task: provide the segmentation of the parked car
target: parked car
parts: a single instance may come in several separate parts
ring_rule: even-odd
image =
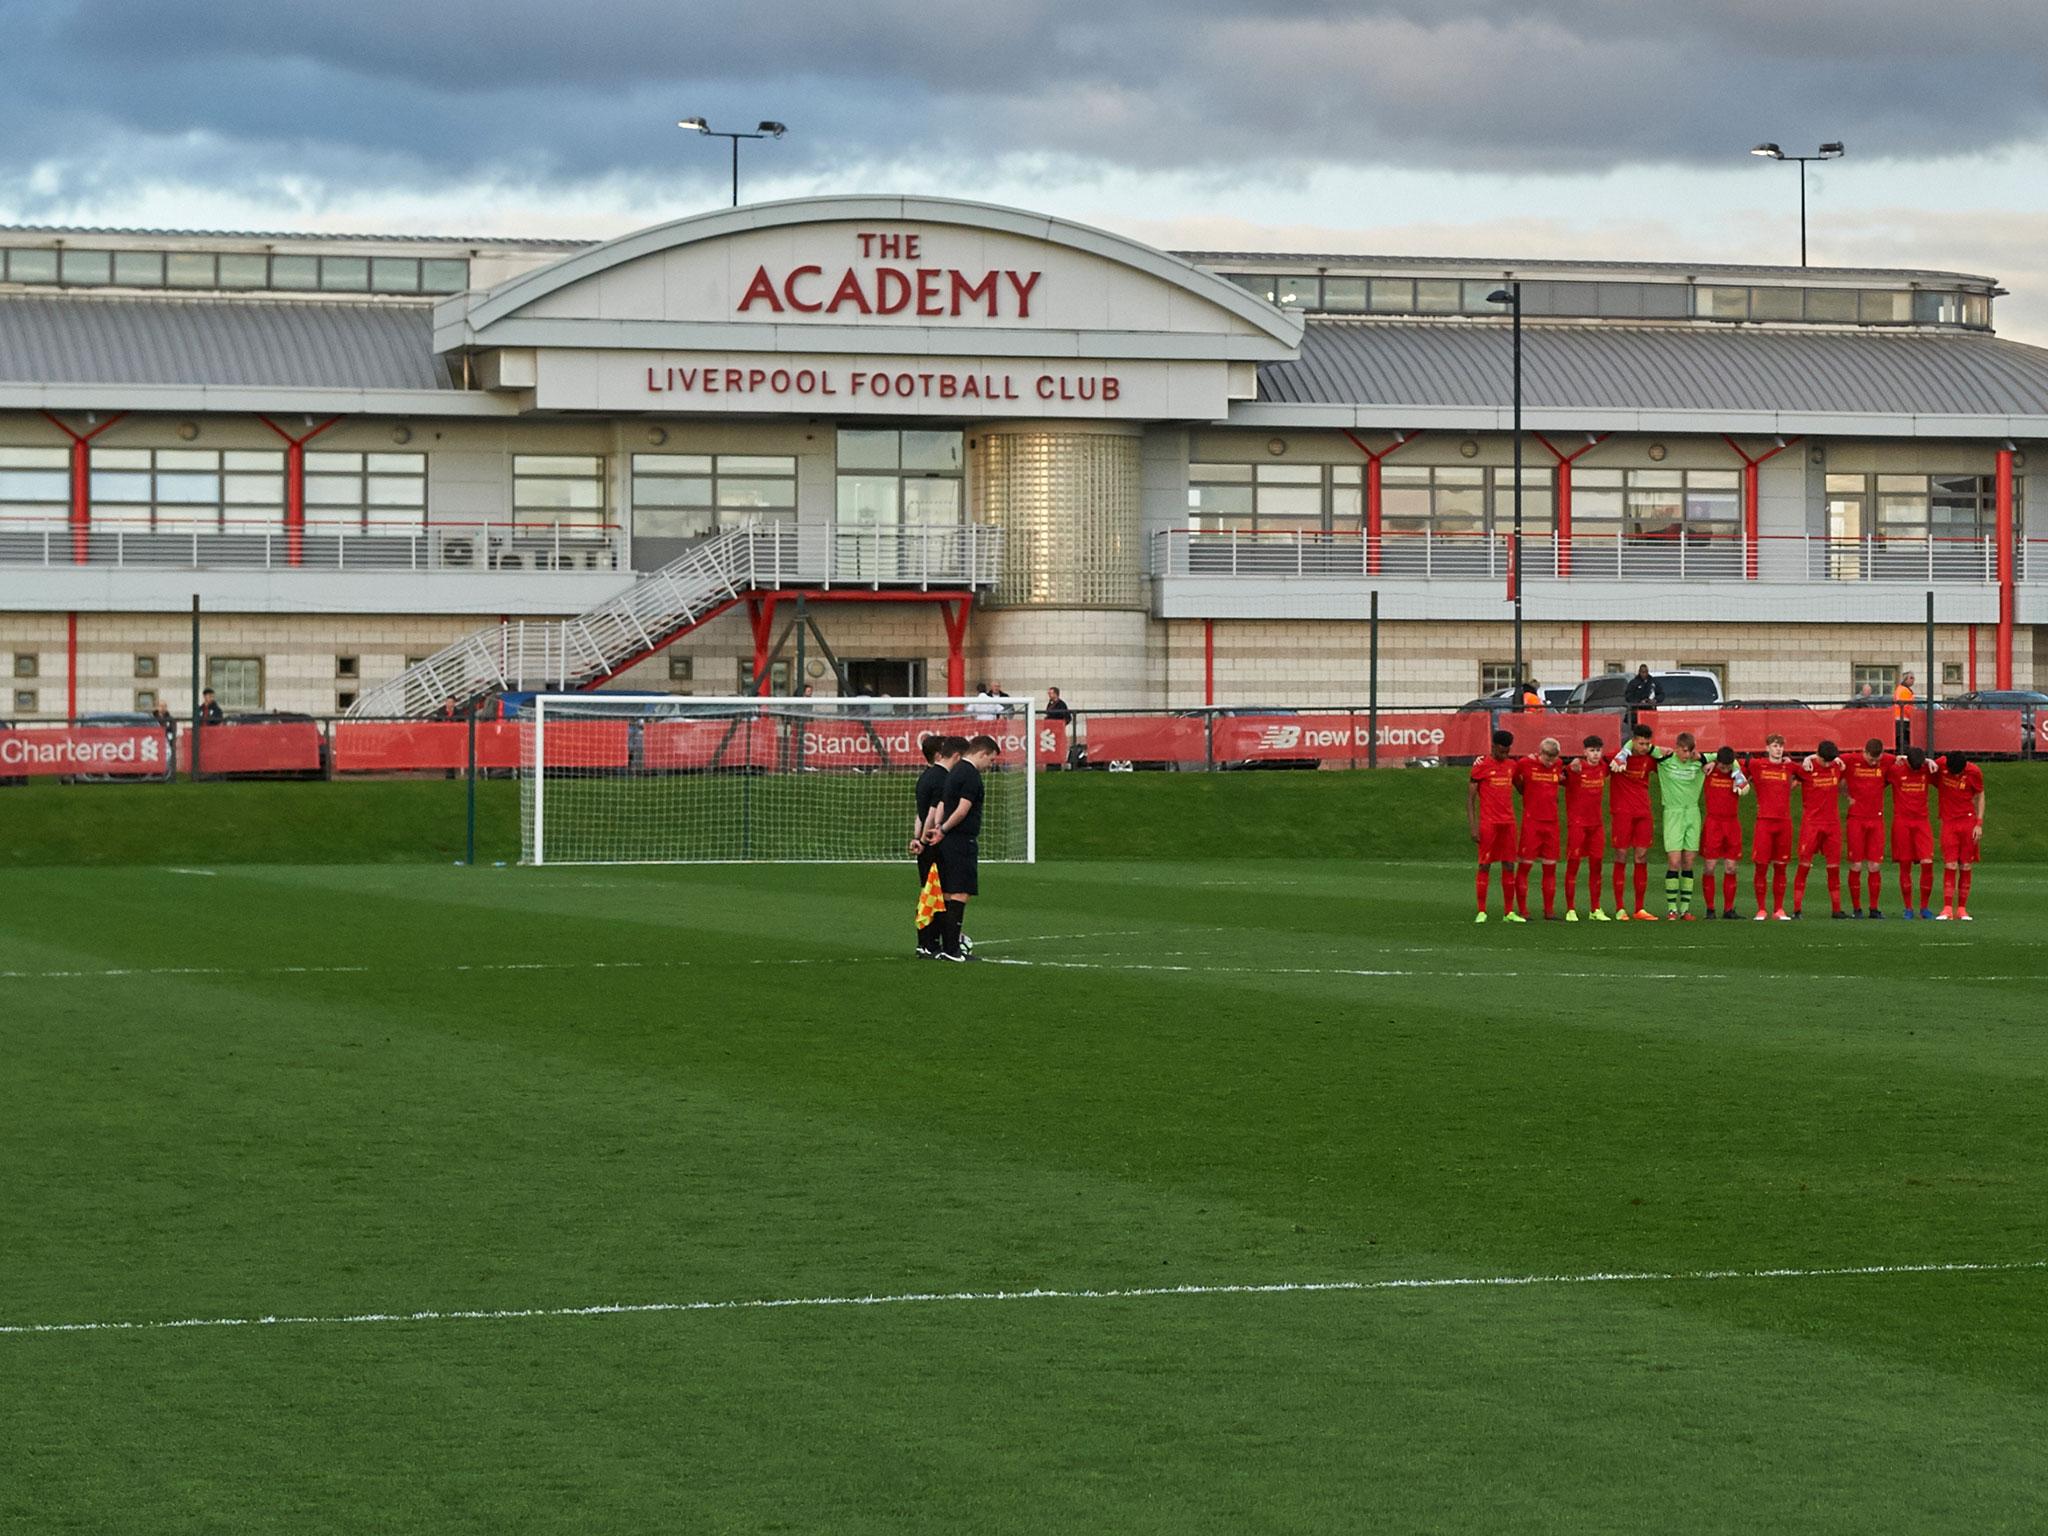
[[[1472,712],[1516,711],[1521,709],[1522,690],[1511,686],[1490,692],[1461,705],[1457,713]],[[1537,690],[1546,710],[1561,710],[1574,691],[1571,685],[1540,685]]]
[[[1968,692],[1950,700],[1941,701],[1941,709],[1966,709],[2019,710],[2022,717],[2022,756],[2036,756],[2035,745],[2039,740],[2038,729],[2044,718],[2048,718],[2048,693],[2035,690],[2001,689]]]
[[[1720,707],[1724,699],[1719,678],[1714,673],[1703,671],[1657,671],[1650,674],[1661,690],[1662,700],[1656,707],[1661,710]],[[1573,689],[1563,708],[1567,712],[1582,713],[1593,712],[1620,713],[1626,708],[1625,695],[1633,674],[1614,673],[1586,680]]]
[[[1298,758],[1217,759],[1213,766],[1218,770],[1314,770],[1321,766],[1320,759],[1312,757]],[[1285,717],[1301,714],[1300,710],[1287,707],[1264,708],[1230,708],[1180,711],[1176,713],[1185,718],[1209,717],[1218,720],[1235,717]]]
[[[88,713],[80,715],[74,723],[80,727],[147,728],[161,732],[162,728],[155,716],[145,711],[115,712]],[[174,759],[166,736],[161,771],[152,773],[82,774],[65,776],[63,782],[76,784],[132,782],[139,779],[171,779],[174,771]]]

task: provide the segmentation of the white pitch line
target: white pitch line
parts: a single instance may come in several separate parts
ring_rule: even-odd
[[[1773,980],[1804,981],[1868,981],[1873,978],[1862,973],[1658,972],[1643,970],[1547,970],[1330,967],[1222,966],[1109,960],[1066,960],[995,957],[986,963],[1003,966],[1083,970],[1266,976],[1326,976],[1371,978],[1504,979],[1540,980],[1557,979],[1724,981]],[[1940,982],[2005,982],[2041,980],[2037,975],[1970,973],[1961,975],[1920,974],[1913,980]]]
[[[1646,1283],[1690,1283],[2030,1271],[2048,1268],[2048,1260],[1879,1264],[1837,1267],[1605,1272],[1287,1282],[1190,1284],[1142,1287],[966,1291],[602,1304],[552,1308],[448,1309],[318,1315],[281,1315],[0,1325],[0,1335],[39,1335],[93,1332],[137,1332],[223,1328],[564,1319],[624,1315],[1057,1300],[1134,1300],[1154,1298],[1552,1287]]]

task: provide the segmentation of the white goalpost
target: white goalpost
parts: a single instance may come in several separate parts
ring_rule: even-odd
[[[901,862],[914,818],[914,782],[927,765],[921,745],[929,735],[991,736],[1000,754],[987,774],[979,852],[987,862],[1035,862],[1037,778],[1042,763],[1058,750],[1057,732],[1039,722],[1032,700],[1004,698],[709,698],[599,693],[536,696],[522,717],[520,774],[523,862],[536,865],[708,862]]]

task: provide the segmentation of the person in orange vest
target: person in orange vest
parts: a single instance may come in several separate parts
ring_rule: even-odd
[[[1911,727],[1910,710],[1915,697],[1913,688],[1914,674],[1909,671],[1901,672],[1894,691],[1895,711],[1895,751],[1903,754],[1911,743]]]
[[[1545,705],[1537,683],[1532,679],[1522,683],[1521,707],[1523,711],[1529,713],[1544,713]]]

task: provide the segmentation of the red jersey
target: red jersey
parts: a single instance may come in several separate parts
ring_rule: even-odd
[[[1582,760],[1572,763],[1567,770],[1565,781],[1565,796],[1568,825],[1573,828],[1601,826],[1602,822],[1602,796],[1608,777],[1608,765],[1604,759],[1598,766]]]
[[[1487,756],[1476,761],[1470,773],[1470,782],[1478,786],[1480,822],[1482,826],[1513,825],[1515,821],[1514,800],[1518,765],[1514,761]]]
[[[1736,771],[1732,765],[1724,771],[1718,764],[1710,764],[1705,775],[1703,789],[1704,816],[1707,821],[1739,821]]]
[[[1523,799],[1523,816],[1525,825],[1531,821],[1555,827],[1558,819],[1560,788],[1565,778],[1565,764],[1562,758],[1546,765],[1539,756],[1529,756],[1515,763],[1514,782]]]
[[[1929,825],[1930,807],[1930,789],[1936,772],[1931,763],[1915,770],[1906,759],[1887,757],[1888,778],[1892,788],[1894,821],[1923,826]]]
[[[1849,816],[1851,820],[1879,821],[1883,819],[1885,789],[1890,780],[1891,757],[1887,754],[1874,764],[1860,755],[1847,763],[1846,780],[1849,797]]]
[[[1756,817],[1761,820],[1791,820],[1790,788],[1798,776],[1798,768],[1789,758],[1774,762],[1766,756],[1751,756],[1744,767],[1754,790],[1757,802]]]
[[[1839,757],[1831,761],[1816,760],[1811,768],[1799,764],[1795,770],[1802,787],[1802,814],[1804,822],[1811,823],[1820,818],[1839,824],[1841,788],[1847,776],[1847,764]]]
[[[1648,814],[1650,807],[1648,780],[1655,767],[1655,761],[1649,753],[1631,751],[1626,758],[1617,758],[1609,766],[1608,781],[1611,808],[1617,817]]]
[[[1935,777],[1939,795],[1940,814],[1944,824],[1974,822],[1977,818],[1976,797],[1983,792],[1984,783],[1981,771],[1975,763],[1969,763],[1959,775],[1949,772],[1944,758],[1942,767]]]

